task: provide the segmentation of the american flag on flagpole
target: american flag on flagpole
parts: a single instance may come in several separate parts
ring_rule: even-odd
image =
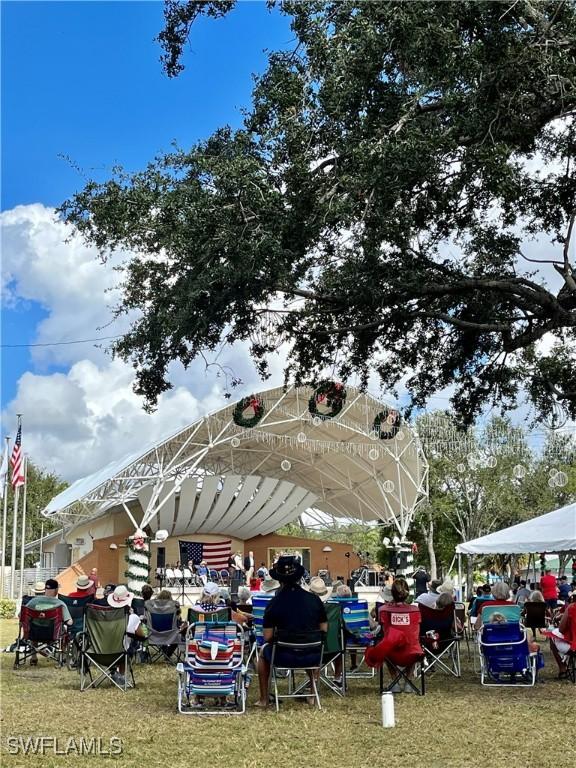
[[[21,447],[22,433],[22,428],[20,418],[17,432],[10,461],[12,472],[11,482],[13,489],[24,485],[25,480],[23,468],[23,456]]]
[[[220,570],[228,567],[228,562],[231,552],[231,540],[225,540],[217,542],[199,542],[183,540],[179,540],[180,561],[183,565],[187,565],[190,560],[197,566],[202,560],[206,560],[207,567]]]

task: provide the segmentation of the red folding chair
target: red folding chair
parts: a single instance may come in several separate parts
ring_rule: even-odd
[[[19,632],[14,665],[14,669],[26,663],[27,659],[34,658],[38,654],[55,661],[58,666],[62,666],[64,662],[67,635],[63,617],[63,609],[59,606],[48,609],[34,609],[24,605],[21,609],[19,620]]]

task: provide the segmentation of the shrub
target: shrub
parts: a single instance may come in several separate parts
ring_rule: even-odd
[[[0,618],[14,618],[16,611],[16,601],[9,599],[0,599]]]

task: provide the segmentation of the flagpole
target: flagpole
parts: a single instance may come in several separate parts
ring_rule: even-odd
[[[24,583],[24,567],[25,553],[26,531],[27,496],[27,476],[28,458],[26,453],[23,458],[24,488],[22,511],[22,526],[21,539],[20,562],[20,581],[19,596],[21,601],[23,597]]]
[[[14,599],[15,593],[14,585],[15,586],[16,563],[17,547],[17,536],[18,510],[20,486],[17,486],[15,490],[14,497],[13,518],[12,541],[11,564],[11,570],[10,591],[9,595],[10,599]]]
[[[9,472],[7,466],[4,482],[3,514],[2,531],[2,552],[1,561],[0,584],[0,598],[4,598],[5,580],[6,554],[7,536],[8,495],[9,481]],[[9,457],[10,453],[9,449],[10,437],[6,435],[6,456]]]

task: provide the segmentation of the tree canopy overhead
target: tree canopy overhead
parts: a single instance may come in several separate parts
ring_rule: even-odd
[[[364,385],[374,371],[388,389],[404,377],[416,405],[446,386],[454,385],[453,408],[468,423],[488,401],[513,406],[524,388],[541,416],[550,413],[558,401],[576,418],[576,270],[570,241],[575,215],[576,4],[571,2],[291,2],[269,3],[290,16],[296,40],[292,50],[270,53],[267,70],[258,79],[241,130],[224,127],[193,147],[157,157],[140,173],[117,172],[105,183],[90,182],[62,206],[63,216],[104,252],[120,246],[135,253],[124,266],[120,312],[139,311],[131,330],[114,345],[115,352],[136,366],[137,388],[151,406],[168,386],[167,367],[175,359],[187,364],[222,342],[252,339],[251,353],[261,374],[266,377],[268,355],[284,340],[292,346],[285,376],[296,383],[318,379],[328,368],[344,380],[356,374]],[[173,77],[182,69],[180,54],[198,16],[224,16],[235,2],[166,2],[166,26],[160,35],[166,72]],[[523,251],[531,238],[539,238],[538,264]]]

